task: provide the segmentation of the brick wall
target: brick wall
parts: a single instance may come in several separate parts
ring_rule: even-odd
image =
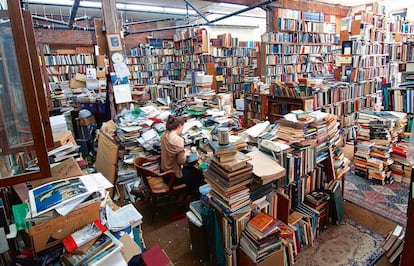
[[[69,30],[44,29],[43,29],[35,29],[35,37],[37,42],[39,43],[62,45],[62,47],[85,46],[91,46],[96,43],[95,32],[93,31]]]

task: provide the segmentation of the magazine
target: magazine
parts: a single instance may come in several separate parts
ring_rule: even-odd
[[[56,208],[76,199],[81,198],[94,192],[101,191],[113,187],[113,186],[100,172],[92,174],[53,181],[29,190],[29,197],[31,213],[31,216],[34,217]]]

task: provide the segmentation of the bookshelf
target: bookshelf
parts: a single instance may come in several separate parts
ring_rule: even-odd
[[[85,47],[65,48],[61,49],[47,44],[43,44],[43,58],[44,64],[49,82],[60,83],[58,82],[68,81],[75,76],[75,73],[86,74],[86,68],[95,68],[95,59],[94,54],[93,47]]]
[[[210,54],[214,57],[216,65],[216,76],[219,76],[220,81],[217,81],[217,87],[224,91],[233,92],[233,99],[240,98],[243,90],[243,83],[246,81],[247,77],[251,77],[255,75],[255,70],[257,67],[257,51],[259,44],[253,41],[239,41],[238,38],[232,38],[230,33],[217,36],[217,39],[212,39],[211,42]]]
[[[135,86],[142,85],[158,84],[161,79],[166,79],[175,80],[175,58],[173,44],[172,40],[161,40],[158,42],[150,42],[146,44],[139,44],[136,48],[130,49],[126,59],[127,64],[131,74],[130,83]]]
[[[266,75],[266,82],[269,83],[273,80],[279,80],[287,82],[296,81],[300,77],[318,77],[333,78],[333,54],[336,46],[339,40],[336,35],[336,20],[335,16],[325,15],[321,12],[302,11],[278,8],[274,10],[273,26],[274,32],[268,32],[262,35],[262,40],[264,49],[261,52],[263,65],[262,73]]]
[[[297,110],[312,111],[314,104],[314,100],[313,96],[295,98],[295,97],[271,96],[267,96],[268,107],[267,114],[270,122],[274,122],[292,111]]]
[[[200,70],[205,71],[207,67],[203,64],[207,63],[211,63],[211,57],[207,56],[209,49],[209,43],[207,31],[205,28],[195,29],[197,28],[189,28],[173,35],[174,53],[176,60],[174,77],[178,80],[184,80],[189,72],[190,74],[192,70]]]
[[[244,111],[245,125],[251,126],[250,125],[254,124],[253,120],[265,121],[268,116],[268,100],[266,95],[264,94],[249,94],[245,96],[245,109]]]

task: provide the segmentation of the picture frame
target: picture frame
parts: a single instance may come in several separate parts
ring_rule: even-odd
[[[120,35],[118,34],[107,34],[106,36],[107,40],[107,44],[108,44],[109,51],[122,51],[122,47]]]

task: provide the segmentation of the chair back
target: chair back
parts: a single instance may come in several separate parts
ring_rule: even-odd
[[[152,170],[145,166],[147,164],[152,163],[157,164],[157,162],[159,166],[159,157],[151,158],[142,157],[138,157],[134,159],[134,165],[137,171],[137,174],[140,175],[143,180],[146,187],[150,189],[151,189],[151,187],[148,181],[148,177],[157,177],[162,178],[168,176],[169,176],[169,184],[167,184],[171,191],[173,188],[173,184],[176,177],[173,171],[168,171],[161,173]]]

